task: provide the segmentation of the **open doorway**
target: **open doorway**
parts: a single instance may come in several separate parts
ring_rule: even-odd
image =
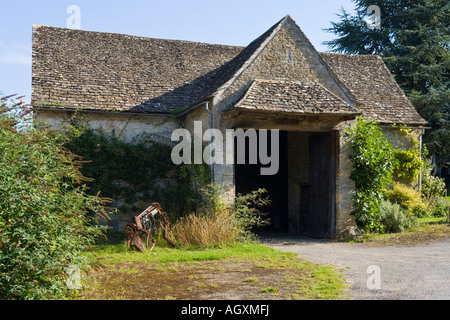
[[[332,132],[292,132],[280,131],[279,138],[279,170],[277,174],[272,176],[265,176],[260,174],[260,168],[265,166],[260,163],[250,165],[247,158],[245,164],[237,164],[235,154],[235,182],[236,194],[240,193],[244,194],[260,188],[267,189],[272,204],[260,210],[269,214],[271,225],[253,231],[257,233],[269,231],[282,232],[320,238],[333,238],[335,229],[336,173],[336,134]],[[245,153],[248,158],[248,145]]]
[[[274,175],[261,175],[260,169],[267,166],[260,163],[259,158],[257,164],[249,164],[249,147],[247,142],[245,152],[246,158],[245,164],[237,164],[237,156],[235,151],[235,172],[234,173],[236,194],[245,194],[263,187],[268,191],[269,199],[273,202],[268,206],[259,209],[263,212],[267,212],[271,222],[269,226],[266,226],[254,231],[258,233],[258,231],[267,231],[288,232],[288,180],[287,141],[287,131],[279,131],[279,171]],[[270,131],[268,131],[269,136],[268,141],[269,145],[268,150],[272,150],[270,145],[271,141],[270,136]],[[257,131],[258,142],[259,140],[259,131]],[[237,149],[235,140],[235,150]]]

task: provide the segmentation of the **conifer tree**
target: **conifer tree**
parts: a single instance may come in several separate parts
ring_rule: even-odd
[[[338,36],[338,38],[324,43],[329,46],[330,51],[351,54],[376,54],[381,56],[399,84],[405,92],[419,113],[428,123],[431,128],[425,136],[425,141],[430,152],[441,155],[440,159],[444,162],[449,160],[444,155],[450,155],[450,90],[449,86],[450,60],[449,48],[450,44],[450,2],[446,0],[354,0],[356,15],[351,15],[343,9],[338,16],[340,21],[332,23],[332,27],[325,30]],[[376,5],[380,10],[380,26],[374,26],[372,19],[374,15],[368,7]]]

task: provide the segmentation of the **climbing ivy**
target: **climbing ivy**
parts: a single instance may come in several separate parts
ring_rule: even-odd
[[[122,214],[135,213],[141,209],[143,205],[153,202],[158,202],[163,206],[164,210],[177,216],[195,211],[202,199],[200,189],[209,182],[210,173],[208,165],[174,165],[171,159],[171,146],[155,136],[143,134],[128,142],[99,130],[94,130],[86,118],[79,114],[73,117],[66,125],[66,130],[69,141],[66,145],[67,149],[76,154],[81,156],[84,162],[82,169],[83,174],[94,179],[87,183],[91,194],[95,194],[99,192],[104,196],[114,200],[113,204],[117,206]]]
[[[412,147],[405,149],[394,149],[394,156],[396,160],[394,167],[394,175],[395,179],[405,184],[411,184],[415,181],[417,181],[420,173],[421,168],[425,165],[421,155],[420,143],[414,136],[411,129],[405,128],[401,126],[393,126],[398,127],[400,131],[405,135],[406,139],[410,141]]]
[[[381,221],[379,209],[379,204],[383,197],[383,193],[393,182],[392,174],[395,163],[394,153],[391,144],[384,136],[377,122],[373,120],[369,121],[362,118],[358,118],[356,126],[348,128],[347,137],[351,139],[351,147],[354,153],[350,156],[353,166],[350,178],[355,181],[356,192],[353,198],[354,209],[353,213],[358,228],[366,232],[384,232],[384,227]]]

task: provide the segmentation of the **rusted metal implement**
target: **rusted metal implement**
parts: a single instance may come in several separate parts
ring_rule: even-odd
[[[171,241],[167,239],[166,232],[166,228],[168,224],[166,213],[161,210],[159,203],[155,202],[138,216],[133,217],[131,222],[125,227],[125,231],[127,242],[127,248],[132,248],[133,247],[143,252],[149,248],[149,242],[152,237],[152,232],[154,232],[158,229],[162,229],[162,234],[164,238],[170,245],[175,246]],[[152,245],[150,249],[152,251],[156,243],[156,239],[152,239]],[[143,241],[143,237],[146,237],[145,247]]]

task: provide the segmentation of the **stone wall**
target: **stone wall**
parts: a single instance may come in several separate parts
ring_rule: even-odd
[[[144,134],[152,135],[155,141],[162,142],[168,144],[172,144],[171,139],[172,132],[180,126],[180,119],[163,116],[131,115],[122,113],[102,112],[81,112],[78,114],[88,120],[91,127],[95,130],[100,130],[107,134],[111,134],[127,142],[131,142],[138,136]],[[46,124],[55,130],[61,129],[62,125],[73,117],[76,113],[69,111],[54,111],[40,110],[35,113],[35,121]]]
[[[411,133],[409,136],[404,132],[401,131],[400,127],[382,126],[382,132],[387,139],[395,148],[404,149],[409,149],[414,147],[414,143],[411,140],[411,138],[419,142],[421,134],[423,129],[419,128],[414,128],[410,129]]]
[[[342,125],[337,135],[337,148],[338,146],[337,155],[336,197],[336,219],[335,223],[336,237],[343,233],[349,231],[355,227],[355,223],[354,216],[350,215],[353,210],[352,199],[355,193],[355,183],[350,177],[352,169],[352,164],[349,157],[352,153],[352,151],[349,139],[345,137],[346,128],[350,125],[352,126],[356,125],[356,121],[350,121]]]
[[[92,128],[117,137],[126,142],[131,142],[140,135],[151,135],[152,140],[171,145],[171,135],[174,130],[179,127],[179,119],[175,118],[139,115],[140,116],[117,113],[82,112],[81,114],[89,123]],[[119,197],[114,199],[114,203],[112,205],[120,209],[118,213],[111,216],[111,220],[107,222],[108,226],[113,228],[114,231],[122,231],[126,224],[130,222],[132,216],[137,215],[149,206],[154,201],[152,198],[153,190],[142,190],[137,192],[136,197],[136,201],[126,201]],[[58,130],[63,127],[63,123],[68,121],[74,116],[74,112],[60,111],[55,112],[40,110],[35,115],[36,121],[49,125],[53,130]],[[164,189],[169,188],[174,184],[173,173],[169,172],[167,176],[159,179],[155,183],[156,188]],[[127,188],[132,188],[124,181],[113,181],[112,183],[121,185]],[[166,161],[172,161],[169,157]]]

